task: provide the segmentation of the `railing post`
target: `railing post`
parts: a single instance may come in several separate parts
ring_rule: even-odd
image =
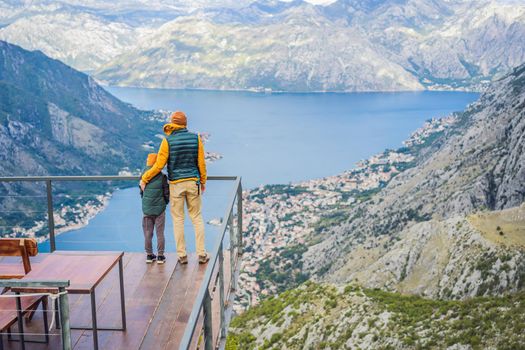
[[[224,298],[225,294],[224,289],[224,263],[223,248],[223,244],[221,243],[218,255],[219,261],[219,285],[220,291],[219,295],[220,301],[219,299],[220,305],[220,337],[223,338],[226,336],[225,313],[224,306],[225,306],[225,302]]]
[[[52,188],[52,184],[51,180],[46,180],[47,199],[48,215],[48,225],[49,233],[50,247],[50,251],[53,252],[56,250],[55,233],[54,217],[53,212],[53,207]]]
[[[60,326],[62,338],[62,350],[70,350],[72,349],[70,328],[68,295],[65,291],[65,287],[59,287],[59,299],[60,321]]]
[[[212,312],[211,297],[209,293],[209,289],[207,287],[204,298],[203,310],[204,316],[204,334],[205,350],[213,350],[213,342],[212,319]]]
[[[234,291],[235,289],[234,279],[235,271],[235,255],[234,253],[236,245],[236,239],[234,233],[231,217],[233,213],[231,211],[228,218],[228,222],[227,229],[229,230],[230,244],[230,291]]]
[[[240,181],[239,184],[237,191],[237,217],[238,249],[238,256],[242,255],[243,246],[242,237],[242,225],[243,223],[242,218],[243,214],[242,197],[242,184]]]

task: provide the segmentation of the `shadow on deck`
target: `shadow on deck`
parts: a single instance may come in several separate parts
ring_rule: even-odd
[[[199,265],[197,255],[189,255],[189,263],[185,265],[178,264],[176,254],[172,253],[167,254],[167,262],[162,265],[145,263],[145,255],[141,253],[125,253],[123,263],[127,326],[127,331],[98,331],[99,349],[178,349],[185,330],[208,265]],[[96,288],[98,321],[99,327],[118,327],[121,323],[120,317],[119,284],[118,268],[114,267]],[[70,294],[69,299],[71,323],[89,325],[91,321],[90,313],[89,296]],[[88,330],[71,330],[72,349],[93,349],[92,331]],[[46,344],[25,342],[26,349],[62,349],[60,331],[54,327],[50,334],[50,342]],[[215,345],[218,341],[219,306],[219,290],[210,289],[212,304],[213,336]],[[42,334],[42,321],[43,315],[39,308],[32,321],[25,323],[26,340],[39,336],[28,334]],[[228,286],[231,277],[229,265],[229,252],[224,250],[224,276]],[[195,332],[192,343],[192,348],[203,348],[202,332]],[[4,349],[20,349],[20,342],[9,341],[4,335]],[[47,254],[40,254],[31,262],[36,266]],[[202,329],[203,315],[201,310],[198,324]],[[10,263],[5,258],[1,264]],[[11,330],[16,334],[16,326]],[[51,318],[52,311],[47,311]]]

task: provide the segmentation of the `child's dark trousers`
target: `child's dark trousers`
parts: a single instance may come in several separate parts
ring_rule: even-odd
[[[165,245],[165,239],[164,235],[165,225],[165,212],[163,212],[159,216],[145,215],[144,214],[142,223],[144,235],[145,243],[145,250],[146,254],[153,254],[152,247],[152,242],[154,228],[157,236],[157,255],[164,255]]]

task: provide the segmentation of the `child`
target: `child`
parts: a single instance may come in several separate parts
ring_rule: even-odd
[[[143,191],[141,190],[143,217],[142,225],[145,241],[146,263],[151,263],[156,260],[158,264],[164,264],[166,259],[164,255],[165,243],[164,233],[165,225],[165,210],[169,200],[169,184],[166,176],[161,172],[154,177],[147,185]],[[151,168],[155,163],[158,155],[153,153],[148,155],[146,165],[145,172]],[[156,229],[157,241],[157,248],[158,256],[154,255],[152,249],[152,240],[154,228]]]

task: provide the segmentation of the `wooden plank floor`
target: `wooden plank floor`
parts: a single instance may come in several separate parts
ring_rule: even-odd
[[[177,264],[176,254],[167,254],[167,261],[165,265],[145,264],[145,255],[141,253],[124,253],[124,276],[127,324],[127,331],[99,331],[99,349],[177,349],[203,278],[207,265],[199,265],[195,255],[190,255],[188,265]],[[118,267],[115,267],[96,289],[97,307],[97,319],[99,327],[120,327],[120,313]],[[90,325],[91,321],[88,295],[69,295],[71,320],[72,325]],[[73,349],[93,349],[92,333],[88,330],[72,330]],[[53,329],[49,344],[26,343],[26,349],[61,349],[60,333]],[[40,307],[33,320],[26,324],[26,333],[43,333],[42,311]],[[216,307],[218,300],[218,290],[213,294],[214,308],[214,329],[218,329],[218,311]],[[20,344],[16,342],[9,342],[4,334],[4,349],[20,349]],[[229,258],[225,253],[225,277],[229,281]],[[0,264],[12,262],[3,260]],[[198,333],[195,338],[195,344],[198,339]],[[48,311],[49,320],[52,312]],[[16,332],[15,326],[12,332]]]

